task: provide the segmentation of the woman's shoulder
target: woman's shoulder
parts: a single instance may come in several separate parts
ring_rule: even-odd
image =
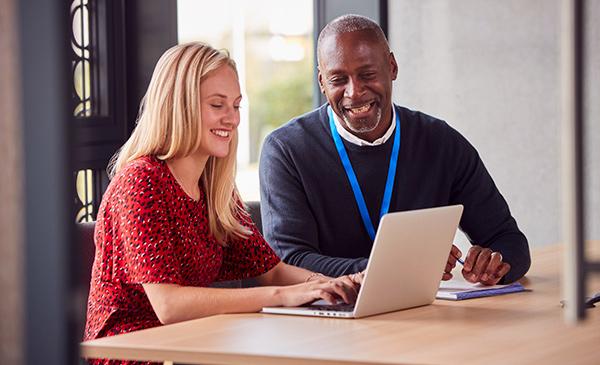
[[[148,180],[156,182],[167,179],[169,175],[168,169],[165,162],[153,156],[143,156],[129,162],[115,175],[113,179],[119,181],[131,181],[132,179],[136,181],[140,180]]]
[[[165,162],[161,160],[154,156],[143,156],[135,159],[125,164],[119,173],[132,173],[149,174],[153,174],[160,173],[164,168]]]
[[[127,163],[124,167],[120,169],[112,179],[106,192],[113,192],[119,194],[131,195],[137,193],[148,191],[153,191],[152,195],[157,194],[162,194],[166,192],[166,187],[172,184],[170,180],[170,174],[165,162],[152,156],[143,156]]]

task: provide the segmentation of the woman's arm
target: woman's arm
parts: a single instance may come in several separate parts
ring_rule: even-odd
[[[226,289],[182,286],[174,284],[143,284],[143,287],[156,315],[162,324],[166,324],[218,314],[229,313],[256,312],[264,306],[276,306],[281,304],[281,294],[277,287],[264,287],[237,289]]]
[[[267,272],[255,278],[260,285],[274,285],[278,286],[283,285],[289,285],[302,283],[315,276],[316,274],[306,269],[287,264],[282,261],[277,264],[277,265]]]
[[[281,262],[264,274],[256,277],[256,279],[260,285],[290,285],[305,282],[309,280],[321,278],[332,280],[340,280],[345,282],[349,286],[355,287],[361,284],[365,273],[363,272],[342,276],[336,279],[295,266]]]
[[[353,303],[356,299],[358,288],[348,277],[337,279],[319,277],[314,280],[294,285],[282,286],[271,286],[251,288],[233,289],[190,287],[173,284],[142,284],[148,298],[159,320],[163,325],[218,314],[256,312],[266,306],[298,306],[321,298],[331,303],[341,300],[347,303]],[[284,269],[283,273],[276,272],[271,274],[283,281],[292,281],[297,278],[306,280],[310,273],[303,269],[295,270],[296,268],[283,264],[291,269]]]

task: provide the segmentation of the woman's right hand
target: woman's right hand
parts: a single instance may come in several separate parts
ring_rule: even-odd
[[[346,303],[354,303],[358,295],[359,285],[347,276],[343,276],[335,279],[322,276],[308,282],[294,285],[280,287],[279,290],[280,301],[282,306],[299,306],[317,300],[322,299],[332,304],[342,301]]]

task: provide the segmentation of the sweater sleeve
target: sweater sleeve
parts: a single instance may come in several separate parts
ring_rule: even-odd
[[[519,229],[515,220],[512,216],[507,203],[497,188],[474,147],[461,135],[450,127],[450,139],[453,141],[450,154],[455,162],[454,180],[452,184],[451,204],[464,204],[464,211],[460,224],[460,228],[467,236],[472,244],[476,244],[501,253],[504,261],[511,265],[511,269],[501,282],[508,283],[518,280],[525,275],[529,268],[531,263],[529,248],[526,237]]]
[[[348,258],[327,256],[322,254],[319,243],[318,225],[310,206],[299,175],[296,169],[293,159],[275,136],[271,135],[265,139],[262,149],[259,169],[261,192],[261,212],[264,236],[280,258],[289,264],[301,267],[330,276],[335,277],[364,270],[369,258]]]

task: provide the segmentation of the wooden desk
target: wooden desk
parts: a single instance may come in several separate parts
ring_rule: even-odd
[[[474,364],[600,364],[600,307],[588,310],[588,319],[584,324],[574,327],[564,323],[559,290],[561,261],[558,246],[535,250],[532,269],[523,282],[532,292],[457,302],[436,301],[433,305],[361,319],[340,319],[254,314],[222,315],[81,343],[81,356],[123,359],[166,361],[200,364],[440,364],[451,363]],[[598,277],[592,280],[595,291],[600,290],[600,281]]]

